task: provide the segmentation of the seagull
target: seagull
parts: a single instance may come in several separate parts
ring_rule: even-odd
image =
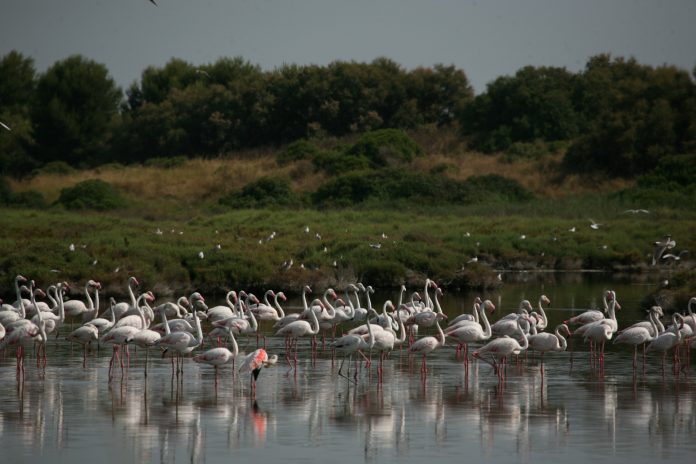
[[[328,252],[328,248],[325,246],[324,245],[323,252],[326,253]]]
[[[92,263],[93,267],[94,266],[98,263],[98,260],[95,259]]]
[[[335,259],[333,262],[333,267],[337,267],[337,262]]]
[[[158,235],[162,235],[163,233],[161,229],[159,228],[157,228],[155,232]]]
[[[116,267],[113,272],[116,273],[118,273],[120,271],[120,267]]]
[[[683,250],[681,251],[680,251],[678,255],[677,255],[670,253],[666,253],[661,256],[661,259],[666,261],[669,260],[673,262],[679,261],[681,259],[682,255],[688,254],[690,252],[687,250]]]
[[[69,246],[69,250],[72,252],[76,251],[75,250],[75,246],[72,242]]]
[[[6,124],[0,121],[0,126],[1,126],[8,131],[12,131],[12,129]]]
[[[474,263],[478,262],[478,258],[479,257],[475,256],[473,257],[467,261],[467,264]]]
[[[382,243],[370,243],[369,246],[375,249],[380,249],[382,245],[380,244]]]
[[[658,260],[659,260],[666,250],[672,250],[676,245],[676,241],[672,239],[670,234],[666,234],[661,241],[654,242],[655,247],[652,259],[652,265],[654,266]]]
[[[590,228],[597,230],[600,228],[601,224],[597,223],[592,219],[589,219],[590,223],[591,221]]]
[[[199,251],[198,256],[200,259],[204,259],[205,258],[204,253],[203,251]]]
[[[470,232],[465,232],[464,236],[466,237],[470,237]]]
[[[154,1],[156,0],[149,0],[150,2],[156,6],[158,6],[156,2]]]
[[[310,231],[310,230],[309,226],[305,226],[304,228],[304,232],[307,233],[311,232]]]
[[[521,234],[519,238],[522,240],[525,240],[526,239],[526,235],[525,234]]]
[[[576,231],[576,227],[574,227],[576,226],[572,227],[569,229],[567,230],[570,232],[574,233]]]
[[[317,240],[321,240],[322,237],[321,236],[318,232],[317,234],[316,232],[315,237]]]
[[[204,70],[200,69],[196,69],[195,72],[197,74],[201,74],[207,77],[210,77],[209,73],[208,73]]]
[[[57,269],[51,269],[50,272],[55,273],[60,273],[61,271]]]
[[[215,248],[218,250],[222,249],[221,248],[221,244],[217,243],[219,244],[216,244]]]
[[[383,232],[381,235],[381,236],[383,239],[387,239],[389,237]]]
[[[643,213],[647,214],[651,212],[650,211],[646,209],[626,209],[628,210],[624,210],[623,213],[627,213],[634,214]]]

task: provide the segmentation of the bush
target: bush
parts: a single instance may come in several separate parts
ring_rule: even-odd
[[[47,205],[43,195],[37,191],[29,190],[28,191],[13,193],[9,199],[8,206],[20,208],[29,208],[38,209],[45,208]]]
[[[330,206],[343,207],[375,200],[380,202],[405,200],[409,202],[431,202],[441,204],[468,204],[497,199],[509,201],[527,201],[533,196],[515,181],[498,175],[474,176],[464,181],[453,180],[439,174],[413,172],[401,169],[381,169],[374,171],[358,171],[341,175],[321,185],[313,195],[313,202],[319,206]]]
[[[58,174],[63,175],[72,173],[77,170],[71,166],[67,163],[63,161],[53,161],[48,163],[47,163],[38,169],[39,172],[49,174]]]
[[[353,146],[348,149],[347,154],[355,156],[364,156],[376,167],[381,167],[398,165],[412,161],[417,156],[421,156],[423,152],[422,148],[403,131],[395,129],[383,129],[364,134]]]
[[[351,155],[333,151],[331,152],[323,152],[316,155],[312,161],[316,169],[323,170],[329,174],[336,175],[353,171],[366,170],[371,167],[371,162],[367,157],[360,155]]]
[[[109,183],[96,179],[81,182],[69,188],[62,189],[57,203],[62,204],[65,208],[73,210],[90,209],[101,211],[114,209],[125,206],[125,201],[120,195]]]
[[[321,151],[313,144],[306,140],[302,139],[291,143],[281,152],[277,156],[276,161],[279,166],[284,166],[295,161],[314,158],[321,154]]]
[[[238,192],[234,192],[219,199],[219,203],[223,205],[235,208],[254,208],[277,207],[300,207],[301,201],[297,194],[292,191],[289,181],[283,178],[264,177],[254,182],[249,183]]]

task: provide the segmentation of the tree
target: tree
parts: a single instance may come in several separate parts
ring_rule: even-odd
[[[38,80],[36,98],[32,112],[35,128],[36,158],[43,162],[62,160],[74,165],[92,164],[102,161],[108,147],[111,127],[113,120],[117,115],[122,93],[109,76],[105,66],[77,55],[74,55],[54,64]]]
[[[29,154],[33,143],[33,136],[31,124],[30,107],[34,95],[36,84],[36,75],[32,58],[24,57],[20,52],[12,51],[0,59],[0,121],[11,128],[11,132],[0,127],[0,174],[10,174],[19,176],[29,173],[36,164]]]

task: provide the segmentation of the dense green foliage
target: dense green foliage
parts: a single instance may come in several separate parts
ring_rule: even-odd
[[[30,208],[34,209],[46,207],[46,202],[43,196],[38,192],[30,190],[19,192],[13,192],[4,176],[0,178],[0,206],[4,207],[21,208]]]
[[[256,181],[249,183],[238,192],[234,192],[219,199],[220,204],[239,209],[248,208],[289,207],[298,207],[301,203],[300,198],[292,190],[288,180],[281,178],[264,177]]]
[[[348,207],[367,202],[386,204],[393,202],[405,201],[413,204],[428,205],[444,205],[448,204],[463,205],[481,202],[485,200],[494,202],[498,200],[515,201],[525,201],[531,199],[532,195],[516,182],[497,175],[473,176],[465,181],[456,181],[436,173],[420,173],[397,168],[383,168],[385,169],[350,172],[337,177],[320,186],[313,196],[313,202],[318,206]]]
[[[148,67],[127,90],[125,101],[104,66],[77,55],[55,63],[44,73],[37,75],[32,60],[14,51],[0,58],[0,120],[13,129],[0,131],[0,173],[26,177],[43,164],[60,160],[74,167],[116,162],[125,163],[226,155],[235,150],[262,146],[290,144],[277,161],[281,164],[309,158],[317,168],[333,174],[354,170],[400,165],[421,153],[401,132],[408,129],[456,124],[471,147],[486,152],[504,152],[511,161],[520,158],[538,158],[567,149],[562,167],[570,174],[594,171],[613,176],[636,177],[653,170],[664,156],[696,152],[696,85],[689,73],[671,66],[651,67],[633,60],[600,55],[590,58],[582,72],[572,73],[563,68],[526,66],[511,76],[501,76],[488,84],[486,91],[475,97],[463,70],[443,65],[407,70],[385,57],[366,63],[336,61],[327,65],[286,65],[268,72],[240,58],[224,58],[200,68],[175,58],[162,67]],[[324,150],[325,140],[364,134],[352,147]]]
[[[88,209],[102,211],[114,209],[125,206],[125,201],[118,192],[108,183],[97,179],[80,182],[72,187],[61,190],[58,203],[71,210],[79,210]]]
[[[616,193],[617,197],[638,205],[644,208],[652,208],[670,204],[674,209],[693,209],[696,204],[696,160],[696,154],[690,155],[683,155],[667,156],[661,159],[657,167],[651,172],[639,178],[635,186],[626,190]]]

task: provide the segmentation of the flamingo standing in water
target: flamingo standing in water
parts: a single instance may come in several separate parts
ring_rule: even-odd
[[[231,329],[227,326],[228,337],[231,341],[232,351],[225,347],[218,347],[210,349],[193,357],[193,361],[197,363],[201,363],[214,366],[215,371],[215,384],[217,387],[218,371],[218,367],[230,362],[234,363],[235,360],[239,352],[238,345]],[[233,372],[234,370],[234,364],[233,365]]]
[[[334,340],[331,344],[331,348],[343,354],[343,359],[339,367],[338,375],[348,379],[348,376],[342,373],[342,368],[347,356],[349,359],[349,374],[352,355],[356,352],[362,355],[366,362],[370,362],[361,350],[372,349],[375,343],[374,333],[372,329],[373,325],[368,323],[367,326],[368,337],[366,339],[363,335],[353,334],[346,334]],[[357,379],[357,367],[354,378]],[[377,314],[373,309],[371,313]]]
[[[319,332],[320,328],[316,312],[312,308],[307,311],[311,319],[311,323],[304,320],[298,320],[291,323],[280,329],[276,333],[277,336],[285,336],[286,340],[286,359],[292,370],[293,364],[290,360],[294,347],[294,368],[296,371],[298,358],[298,338],[306,336],[314,336]],[[312,300],[312,307],[316,305],[323,308],[323,302],[319,299]]]
[[[254,399],[256,394],[256,382],[262,367],[269,367],[276,364],[277,360],[277,355],[268,356],[267,352],[263,348],[259,348],[245,357],[239,369],[240,373],[251,372],[251,377],[250,381],[251,385],[251,391],[252,399]]]
[[[650,330],[644,324],[640,323],[635,324],[619,332],[613,343],[626,344],[634,346],[633,365],[634,372],[637,367],[637,349],[638,345],[643,345],[643,364],[645,367],[645,354],[646,344],[658,336],[659,332],[656,322],[662,313],[662,309],[658,306],[653,306],[650,311],[649,318]]]
[[[672,317],[673,326],[678,329],[673,332],[667,331],[660,334],[649,343],[646,349],[647,352],[657,351],[662,352],[662,372],[664,375],[664,367],[667,351],[678,346],[682,339],[682,333],[681,329],[684,323],[684,318],[680,313],[675,313]],[[677,352],[675,348],[675,361],[676,363]]]
[[[505,376],[502,365],[509,355],[514,354],[518,354],[527,349],[529,344],[526,334],[522,327],[521,321],[526,320],[527,316],[521,314],[516,321],[517,328],[517,332],[521,334],[522,345],[516,339],[509,337],[496,338],[480,348],[473,353],[474,357],[490,364],[493,368],[499,379],[503,380]],[[487,356],[491,359],[486,359]]]
[[[178,332],[170,332],[168,324],[166,320],[166,312],[162,313],[165,320],[165,330],[168,332],[156,342],[156,345],[163,347],[165,352],[171,350],[175,355],[177,359],[177,375],[183,371],[183,356],[191,352],[203,342],[203,338],[201,326],[197,311],[195,306],[199,301],[204,302],[203,297],[199,294],[195,293],[189,297],[192,306],[194,321],[196,332],[195,336],[189,332],[184,331]]]
[[[427,372],[427,360],[426,362],[427,355],[444,345],[445,341],[445,335],[439,323],[440,317],[435,318],[435,325],[438,332],[438,337],[428,336],[421,338],[414,342],[409,348],[409,352],[413,354],[422,354],[421,375],[424,376]],[[443,312],[442,316],[446,319],[447,317]]]
[[[478,323],[466,320],[460,320],[459,325],[445,334],[458,342],[457,351],[463,347],[464,355],[464,363],[466,368],[469,364],[468,355],[468,344],[489,340],[492,334],[491,326],[486,315],[486,310],[495,311],[495,305],[488,299],[476,306],[476,311],[481,314],[476,316],[483,322],[483,327]]]
[[[528,336],[529,349],[541,352],[540,370],[542,377],[544,373],[544,356],[546,352],[553,351],[559,352],[561,351],[565,351],[567,347],[567,339],[560,333],[562,329],[569,338],[571,334],[570,330],[566,324],[557,325],[553,334],[545,332],[543,332]]]

